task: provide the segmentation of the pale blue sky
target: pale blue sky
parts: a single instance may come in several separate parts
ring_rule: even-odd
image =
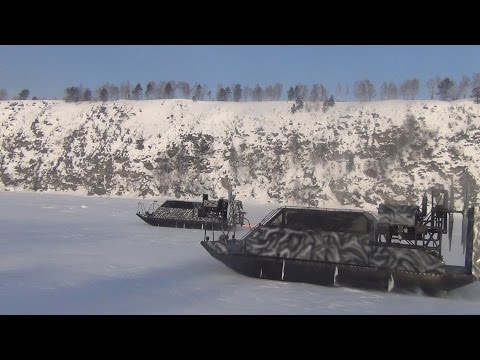
[[[0,88],[5,88],[11,98],[25,88],[29,89],[31,96],[50,98],[63,98],[65,87],[80,84],[93,90],[106,82],[117,84],[127,80],[134,84],[140,82],[145,89],[147,81],[171,80],[205,84],[214,92],[220,82],[225,86],[237,83],[254,87],[257,83],[263,86],[277,82],[283,83],[283,98],[288,87],[301,83],[308,85],[315,83],[324,84],[330,92],[334,93],[338,83],[349,86],[351,90],[355,81],[366,79],[372,80],[378,93],[382,81],[393,81],[397,83],[415,77],[420,80],[420,97],[426,97],[425,83],[431,76],[449,77],[457,83],[462,76],[480,72],[480,45],[294,45],[87,45],[0,45]]]

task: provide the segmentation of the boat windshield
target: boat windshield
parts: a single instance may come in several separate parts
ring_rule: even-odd
[[[286,209],[284,216],[284,226],[291,229],[300,230],[326,231],[333,232],[350,232],[364,234],[368,234],[371,228],[369,219],[364,214],[360,212],[328,211],[316,210]]]

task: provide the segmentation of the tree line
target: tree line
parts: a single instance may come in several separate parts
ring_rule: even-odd
[[[207,85],[196,84],[192,86],[188,82],[162,81],[158,83],[151,81],[147,83],[144,87],[138,82],[134,87],[128,80],[119,85],[107,83],[98,88],[93,92],[88,88],[84,88],[81,86],[72,86],[65,89],[64,101],[71,102],[97,100],[104,101],[124,99],[129,100],[142,100],[165,99],[182,98],[203,101],[248,101],[279,100],[282,93],[282,85],[278,83],[263,88],[257,84],[253,89],[247,86],[243,87],[238,83],[231,86],[218,85],[216,92],[214,93],[209,89]]]
[[[144,100],[180,98],[204,101],[266,101],[281,100],[284,88],[282,83],[276,83],[262,87],[258,83],[255,87],[246,86],[236,83],[229,86],[218,85],[216,91],[212,92],[205,84],[191,84],[185,81],[150,81],[142,86],[141,82],[134,85],[127,81],[118,84],[107,83],[93,90],[80,86],[69,86],[64,91],[64,100],[68,102],[93,101],[125,100]],[[367,79],[356,81],[351,92],[348,85],[343,86],[339,83],[335,90],[336,100],[345,100],[352,98],[364,102],[375,99],[386,100],[398,99],[413,100],[417,98],[420,87],[420,79],[414,78],[398,83],[391,81],[384,81],[380,86],[377,92],[371,81]],[[445,101],[461,99],[471,95],[478,104],[480,98],[480,73],[475,73],[471,77],[464,75],[457,83],[448,77],[444,78],[436,77],[427,80],[425,84],[429,99],[437,98]],[[290,101],[296,101],[300,99],[313,102],[323,102],[333,95],[323,84],[315,83],[311,87],[300,83],[286,89],[286,98]],[[14,96],[11,100],[25,100],[29,98],[31,92],[27,89],[23,89],[18,95]],[[0,87],[0,100],[8,100],[8,92]]]
[[[16,96],[12,97],[12,100],[26,100],[29,98],[30,94],[30,90],[26,89],[22,89]],[[4,100],[8,100],[8,93],[6,89],[0,88],[0,101]],[[32,100],[38,100],[38,99],[35,95],[34,97],[33,95]]]

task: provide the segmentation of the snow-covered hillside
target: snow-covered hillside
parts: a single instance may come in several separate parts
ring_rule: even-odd
[[[83,194],[126,196],[142,196],[197,197],[204,192],[216,197],[226,195],[229,187],[233,188],[240,198],[250,198],[281,203],[326,206],[351,206],[374,207],[382,201],[396,200],[417,202],[427,188],[437,183],[449,186],[450,176],[454,175],[457,206],[461,206],[462,187],[468,177],[477,191],[480,184],[480,106],[469,100],[451,102],[433,101],[383,101],[364,103],[339,103],[325,112],[309,103],[306,109],[291,114],[292,101],[252,103],[196,102],[185,100],[124,101],[73,103],[29,100],[0,102],[0,189],[26,189],[46,191],[73,191]]]

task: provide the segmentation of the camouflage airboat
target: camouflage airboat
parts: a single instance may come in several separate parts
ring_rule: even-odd
[[[217,200],[209,200],[207,194],[203,195],[202,201],[167,200],[160,205],[154,200],[147,210],[144,204],[139,201],[136,215],[149,224],[155,226],[183,228],[192,229],[225,230],[231,229],[236,225],[243,225],[245,212],[241,201],[235,200],[235,196],[229,193],[228,199],[220,198]]]
[[[427,212],[428,198],[424,194],[421,206],[398,204],[380,204],[377,214],[361,210],[329,209],[284,206],[274,210],[239,240],[235,238],[235,233],[223,233],[213,242],[206,234],[200,244],[215,258],[237,272],[250,277],[283,281],[303,282],[329,286],[345,286],[392,291],[415,291],[419,289],[429,295],[438,295],[470,283],[480,278],[480,207],[468,207],[465,201],[463,210],[454,210],[453,205],[453,192],[449,192],[441,187],[431,189],[430,208]],[[462,213],[462,240],[465,256],[465,266],[445,265],[442,254],[442,235],[448,234],[451,249],[454,213]]]

